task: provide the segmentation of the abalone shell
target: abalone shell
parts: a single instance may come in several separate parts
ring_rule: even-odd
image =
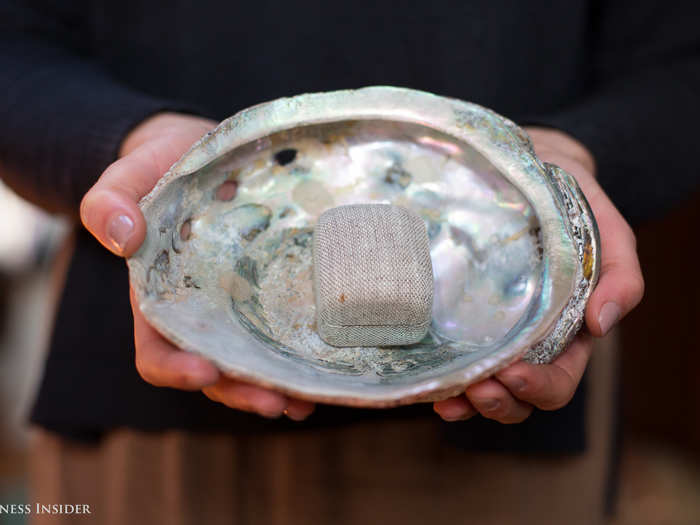
[[[558,167],[539,161],[525,132],[493,111],[471,103],[414,90],[385,86],[303,95],[266,102],[237,113],[195,144],[165,175],[140,204],[148,225],[146,240],[138,252],[128,260],[131,281],[140,307],[148,321],[175,345],[208,358],[229,375],[313,401],[379,408],[442,399],[462,392],[465,387],[522,358],[537,363],[547,363],[566,347],[582,324],[584,308],[599,274],[599,240],[594,218],[575,180]],[[311,241],[316,218],[327,208],[352,203],[385,203],[404,206],[424,219],[429,235],[435,285],[432,324],[427,336],[415,345],[387,348],[336,348],[323,343],[315,329]]]

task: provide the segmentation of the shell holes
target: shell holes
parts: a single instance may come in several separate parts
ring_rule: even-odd
[[[234,181],[226,181],[217,188],[215,195],[215,199],[221,201],[230,201],[236,196],[238,184]]]
[[[187,241],[190,239],[192,231],[191,220],[192,219],[188,219],[181,225],[180,230],[180,239],[183,241]]]
[[[274,155],[275,160],[278,164],[283,166],[288,164],[294,161],[297,155],[297,149],[287,149],[281,150]]]

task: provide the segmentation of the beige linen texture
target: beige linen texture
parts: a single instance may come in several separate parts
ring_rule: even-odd
[[[430,325],[433,299],[433,277],[428,235],[423,220],[413,212],[401,207],[385,204],[356,204],[332,208],[321,214],[314,232],[314,288],[318,331],[323,340],[334,346],[392,346],[416,343],[424,337]]]

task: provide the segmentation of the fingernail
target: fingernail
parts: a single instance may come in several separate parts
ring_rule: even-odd
[[[284,415],[288,412],[288,401],[285,397],[280,399],[275,397],[266,401],[258,405],[258,413],[267,418],[276,419]]]
[[[447,422],[451,422],[464,421],[470,419],[471,415],[469,412],[464,412],[457,416],[451,416],[441,415],[442,419]]]
[[[261,415],[266,418],[275,419],[279,418],[283,415],[283,411],[265,408],[266,409],[259,409],[258,412]]]
[[[606,302],[600,310],[598,321],[602,335],[606,335],[610,330],[619,320],[621,313],[620,307],[615,302]]]
[[[307,414],[300,414],[294,413],[289,411],[289,409],[285,409],[284,414],[287,418],[294,421],[299,422],[303,421],[308,417]]]
[[[526,383],[524,379],[518,376],[506,376],[498,378],[504,383],[505,383],[509,390],[513,392],[520,392],[524,391],[526,387]]]
[[[459,417],[450,417],[442,416],[442,419],[447,422],[451,422],[464,421],[470,419],[470,415],[466,413]]]
[[[450,406],[441,410],[439,413],[442,418],[447,421],[457,421],[465,419],[469,415],[468,410],[463,407],[459,406]]]
[[[108,224],[107,233],[110,242],[117,251],[121,254],[124,252],[126,246],[134,231],[134,222],[129,216],[121,214],[112,219]]]
[[[479,405],[483,410],[488,411],[493,411],[497,409],[500,405],[500,401],[495,399],[488,399],[481,402],[479,402]]]

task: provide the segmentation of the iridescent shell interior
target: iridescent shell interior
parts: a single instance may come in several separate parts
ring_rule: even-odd
[[[313,400],[361,406],[387,406],[445,398],[527,354],[530,361],[546,362],[562,349],[580,326],[584,305],[597,276],[597,240],[594,221],[575,182],[562,171],[538,162],[526,137],[513,124],[481,107],[412,90],[380,87],[351,91],[307,95],[265,103],[232,117],[183,157],[141,204],[148,223],[147,241],[129,262],[132,281],[144,315],[159,331],[180,347],[204,355],[230,375]],[[387,348],[335,348],[324,343],[315,331],[311,241],[316,218],[326,209],[347,203],[391,203],[411,209],[425,220],[430,240],[435,286],[432,327],[424,340],[412,346]],[[395,111],[408,106],[408,114]]]

